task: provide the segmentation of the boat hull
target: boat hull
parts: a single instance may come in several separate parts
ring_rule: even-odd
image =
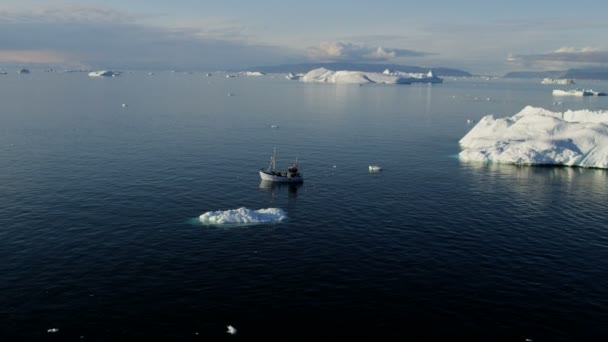
[[[259,174],[261,179],[265,181],[277,182],[286,183],[302,183],[303,181],[303,177],[291,177],[274,175],[267,173],[260,169]]]

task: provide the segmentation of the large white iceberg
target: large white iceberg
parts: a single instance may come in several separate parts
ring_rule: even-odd
[[[433,74],[432,70],[427,73],[411,73],[398,71],[394,71],[389,69],[385,69],[382,74],[389,75],[398,76],[407,79],[407,82],[412,83],[442,83],[443,79],[440,78]]]
[[[285,220],[287,217],[284,211],[279,208],[272,208],[253,210],[244,207],[236,209],[215,211],[207,212],[199,216],[200,222],[204,224],[217,225],[246,224],[271,223],[279,222]]]
[[[310,71],[303,76],[300,81],[314,83],[325,83],[348,84],[378,83],[391,84],[406,84],[410,83],[407,78],[394,75],[387,75],[379,73],[356,71],[335,71],[324,68],[318,68]]]
[[[563,112],[554,112],[541,108],[527,106],[519,113],[511,117],[495,119],[492,115],[485,116],[459,142],[462,149],[459,156],[462,161],[472,161],[495,162],[530,165],[559,165],[601,168],[608,168],[608,111],[570,110]]]

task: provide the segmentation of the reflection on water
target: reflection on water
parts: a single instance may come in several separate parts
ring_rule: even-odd
[[[291,200],[297,198],[297,192],[299,187],[303,186],[303,183],[288,183],[274,182],[265,180],[261,180],[259,186],[259,190],[271,193],[273,197],[281,194],[285,191],[287,191],[288,196]]]
[[[569,183],[575,180],[580,181],[582,176],[588,182],[593,183],[600,182],[603,184],[607,175],[608,177],[608,170],[602,169],[546,165],[536,166],[499,163],[471,162],[461,161],[461,165],[474,172],[479,173],[489,173],[497,176],[506,177],[517,179],[526,180],[532,177],[542,176],[552,180]]]
[[[461,162],[463,169],[470,177],[469,188],[478,193],[497,193],[504,190],[503,195],[508,193],[512,196],[523,196],[529,201],[536,201],[544,203],[551,203],[556,200],[556,196],[567,195],[571,200],[582,201],[595,201],[602,204],[605,193],[608,189],[608,170],[558,166],[527,166],[495,163]]]

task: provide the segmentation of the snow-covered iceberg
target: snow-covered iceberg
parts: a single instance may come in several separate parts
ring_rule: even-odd
[[[573,89],[565,91],[566,90],[561,90],[557,89],[553,90],[552,95],[555,96],[606,96],[606,93],[598,91],[596,91],[592,89],[582,89],[578,88],[580,89]]]
[[[273,223],[280,222],[286,219],[287,217],[284,211],[279,208],[272,208],[253,210],[242,207],[237,209],[214,211],[207,212],[199,216],[200,223],[214,225],[233,225],[269,223]]]
[[[386,68],[383,72],[384,75],[389,75],[401,77],[406,79],[410,83],[442,83],[443,79],[440,78],[433,74],[432,70],[427,73],[411,73],[398,71],[394,71]]]
[[[324,68],[318,68],[310,71],[303,76],[300,81],[314,83],[325,83],[348,84],[378,83],[391,84],[409,84],[410,82],[404,77],[393,75],[387,75],[379,73],[356,71],[335,71]]]
[[[570,110],[563,112],[554,112],[541,108],[527,106],[522,111],[511,117],[495,119],[492,115],[485,116],[459,142],[462,149],[459,156],[462,161],[469,161],[496,162],[529,165],[558,165],[600,168],[608,168],[608,111]]]
[[[288,73],[285,77],[286,79],[291,80],[300,80],[304,75],[305,74],[299,73],[296,74],[292,73]]]
[[[551,84],[566,85],[575,84],[574,80],[572,79],[558,79],[548,78],[544,78],[541,82],[541,84]]]
[[[245,71],[244,74],[246,76],[264,76],[265,74],[265,73],[257,71]]]
[[[120,72],[108,70],[101,70],[99,71],[94,71],[89,73],[88,76],[93,77],[116,77],[120,75]]]

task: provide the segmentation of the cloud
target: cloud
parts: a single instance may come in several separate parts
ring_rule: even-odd
[[[552,68],[559,67],[566,68],[570,67],[591,66],[608,66],[608,50],[604,50],[591,47],[585,47],[581,48],[565,46],[550,52],[538,54],[521,54],[517,55],[511,54],[507,56],[507,62],[515,65],[531,67],[548,67]]]
[[[430,53],[405,49],[377,47],[371,47],[363,45],[359,45],[348,42],[322,42],[317,46],[307,48],[309,57],[316,60],[331,61],[359,61],[363,60],[374,61],[383,61],[392,60],[401,57],[416,57],[430,55]]]
[[[212,20],[215,25],[203,25],[182,27],[167,27],[144,24],[146,17],[101,7],[74,6],[73,5],[24,9],[0,9],[0,50],[1,62],[64,64],[105,68],[130,68],[203,69],[212,70],[243,67],[285,62],[287,58],[297,54],[292,51],[273,46],[252,42],[245,33],[246,27],[237,23],[224,20]]]
[[[55,51],[41,50],[0,50],[0,63],[9,63],[32,64],[69,64],[73,63],[70,57],[64,54]]]
[[[17,24],[32,23],[122,23],[132,22],[135,18],[131,15],[110,8],[85,6],[72,4],[66,4],[62,5],[27,7],[18,7],[14,8],[0,9],[0,23],[6,24],[7,23]]]

